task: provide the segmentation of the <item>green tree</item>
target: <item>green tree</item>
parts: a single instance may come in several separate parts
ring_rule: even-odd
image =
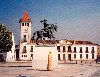
[[[12,33],[7,29],[5,25],[1,24],[0,25],[0,53],[6,52],[4,53],[11,51],[12,45],[13,44],[12,39]]]

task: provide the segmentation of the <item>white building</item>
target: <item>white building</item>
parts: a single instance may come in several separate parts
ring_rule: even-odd
[[[22,60],[28,60],[26,61],[31,60],[33,59],[34,52],[39,48],[40,48],[40,47],[37,46],[36,43],[30,41],[31,39],[31,30],[32,22],[29,16],[27,11],[25,11],[24,16],[20,19],[19,24],[20,22],[20,45],[19,54],[19,58]],[[41,47],[42,48],[39,50],[43,51],[41,50],[45,49],[45,47]],[[50,47],[46,47],[49,49],[52,47],[51,45]],[[57,47],[53,45],[53,48],[55,47],[55,50],[56,48]],[[56,51],[57,51],[58,50],[56,50]],[[41,54],[42,54],[43,53],[41,53]],[[47,55],[48,55],[48,54],[47,53]]]
[[[7,62],[11,61],[15,61],[16,60],[16,56],[15,47],[15,42],[13,33],[11,33],[12,37],[13,44],[11,50],[12,51],[7,52],[6,62],[7,60]]]
[[[32,45],[30,44],[31,34],[31,28],[32,22],[29,16],[28,17],[28,13],[29,12],[25,11],[24,16],[20,19],[19,24],[20,22],[20,47],[19,52],[20,50],[19,54],[19,58],[22,60],[28,60],[32,59],[33,55],[33,51],[30,51],[30,47],[32,50],[33,46],[33,43]]]
[[[88,41],[70,41],[62,40],[54,47],[56,47],[58,51],[58,55],[56,56],[58,56],[58,60],[92,60],[96,59],[97,55],[97,45],[94,44]],[[24,16],[20,19],[19,24],[20,22],[20,45],[19,54],[19,58],[22,60],[30,60],[34,59],[34,52],[36,49],[37,48],[35,43],[30,42],[31,38],[31,30],[32,22],[29,16],[28,17],[28,13],[29,12],[25,11]],[[42,51],[42,48],[41,49]]]
[[[58,56],[58,60],[95,60],[97,57],[97,45],[92,43],[88,41],[74,41],[62,40],[58,43],[60,44],[57,44]]]

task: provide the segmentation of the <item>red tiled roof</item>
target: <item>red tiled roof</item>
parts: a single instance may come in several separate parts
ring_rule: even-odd
[[[27,10],[26,12],[25,10],[24,15],[20,20],[20,21],[24,22],[31,21],[30,17],[29,16]]]
[[[92,44],[97,45],[93,43],[89,41],[76,40],[65,40],[67,44],[67,42],[69,42],[73,44]]]

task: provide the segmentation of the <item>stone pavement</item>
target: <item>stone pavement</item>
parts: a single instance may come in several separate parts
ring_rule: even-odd
[[[8,77],[6,76],[11,77],[100,77],[100,64],[92,63],[93,64],[88,63],[84,64],[80,63],[76,64],[72,63],[59,63],[58,68],[53,69],[52,71],[48,71],[44,69],[45,70],[37,69],[32,69],[31,62],[18,62],[20,63],[16,62],[11,63],[13,62],[9,63],[0,63],[0,77]]]
[[[88,77],[100,77],[100,70],[99,70],[97,71],[93,74],[90,74],[92,75]]]

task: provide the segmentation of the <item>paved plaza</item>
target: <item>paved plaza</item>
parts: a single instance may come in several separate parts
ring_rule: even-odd
[[[11,77],[100,77],[100,66],[99,62],[97,65],[95,62],[91,63],[77,63],[77,64],[70,62],[67,63],[61,62],[58,64],[58,68],[53,69],[52,71],[48,71],[44,69],[45,70],[41,69],[43,70],[39,69],[32,69],[31,62],[10,62],[8,63],[0,63],[0,77],[8,77],[6,76]],[[41,62],[40,63],[41,65]]]

